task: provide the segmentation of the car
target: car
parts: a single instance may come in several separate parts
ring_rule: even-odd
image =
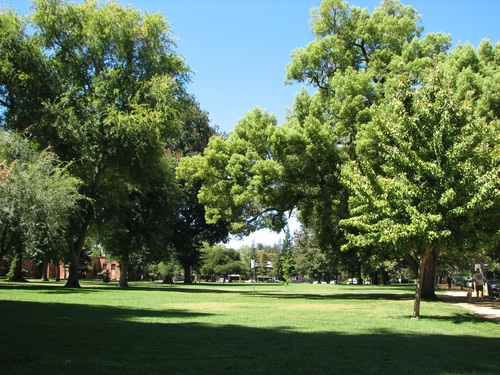
[[[489,285],[491,286],[491,291],[492,289],[493,296],[500,296],[500,280],[496,279],[491,279],[493,280],[488,280]]]

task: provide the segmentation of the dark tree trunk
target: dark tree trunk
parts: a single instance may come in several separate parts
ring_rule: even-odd
[[[56,275],[56,281],[60,281],[60,268],[61,262],[57,262],[56,264],[55,262],[56,271],[55,269]]]
[[[67,238],[70,264],[69,265],[69,272],[67,281],[64,287],[73,288],[80,288],[79,278],[80,264],[80,259],[83,252],[83,247],[92,216],[92,210],[89,210],[84,221],[79,224],[74,224],[73,227],[68,230]]]
[[[120,271],[119,286],[122,287],[127,288],[129,287],[128,282],[128,270],[130,261],[129,257],[129,253],[130,252],[126,251],[122,255],[120,261]]]
[[[407,255],[404,255],[403,259],[410,268],[411,268],[415,275],[418,275],[419,273],[419,262],[414,257],[409,254],[405,254]]]
[[[358,283],[362,285],[363,284],[362,273],[362,269],[361,262],[358,263],[357,271],[357,275]]]
[[[81,255],[82,249],[73,244],[70,248],[69,253],[70,261],[68,271],[68,278],[65,287],[70,288],[80,288],[79,277],[80,255]]]
[[[437,298],[435,291],[435,279],[437,267],[437,251],[430,247],[426,252],[423,258],[422,266],[421,270],[422,278],[422,286],[421,284],[422,291],[421,298],[424,300],[436,300]]]
[[[437,298],[434,290],[434,279],[436,271],[437,257],[437,253],[431,246],[425,250],[420,263],[419,271],[417,274],[417,282],[415,295],[413,317],[418,319],[420,316],[420,303],[422,299],[427,300],[434,300]]]
[[[48,259],[47,255],[44,254],[43,259],[41,265],[41,280],[44,281],[49,281],[48,275],[47,273],[48,263]]]
[[[389,276],[388,272],[384,269],[381,268],[380,271],[381,277],[381,281],[382,285],[389,285]]]
[[[184,265],[183,263],[184,275],[184,284],[192,284],[191,275],[191,269],[190,264],[186,263]]]

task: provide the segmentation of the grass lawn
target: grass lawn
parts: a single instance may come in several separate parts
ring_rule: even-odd
[[[7,374],[195,374],[405,374],[500,374],[500,325],[477,317],[457,305],[443,302],[421,302],[422,319],[412,319],[414,287],[386,287],[353,285],[257,284],[254,292],[252,284],[227,284],[165,285],[154,283],[131,283],[131,289],[119,289],[112,283],[83,282],[81,289],[65,289],[62,282],[12,284],[0,279],[0,374]]]

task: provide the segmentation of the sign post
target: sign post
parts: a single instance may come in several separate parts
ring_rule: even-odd
[[[255,293],[256,274],[255,268],[257,267],[257,263],[256,261],[252,259],[251,262],[251,267],[253,270],[253,293]]]

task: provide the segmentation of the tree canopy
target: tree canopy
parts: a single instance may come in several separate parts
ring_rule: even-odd
[[[305,82],[318,90],[313,95],[304,90],[298,95],[285,123],[279,126],[272,114],[256,109],[246,115],[227,138],[213,138],[203,155],[181,161],[178,173],[184,177],[203,181],[198,199],[206,205],[207,220],[230,220],[233,231],[243,233],[260,228],[283,229],[287,214],[296,209],[303,224],[314,231],[318,245],[332,256],[342,250],[354,251],[360,259],[378,258],[378,263],[404,257],[420,266],[422,281],[431,291],[426,297],[432,298],[438,250],[428,257],[429,250],[444,247],[458,252],[471,244],[485,245],[486,233],[490,236],[498,231],[498,116],[496,103],[497,47],[484,41],[476,52],[471,46],[459,46],[449,53],[451,36],[440,33],[423,34],[420,17],[414,9],[395,0],[384,0],[372,13],[338,0],[324,0],[312,13],[312,29],[315,39],[304,48],[295,50],[287,70],[287,81]],[[418,299],[423,291],[419,284]]]
[[[55,0],[39,0],[34,3],[34,11],[30,19],[34,33],[28,37],[17,16],[11,13],[2,14],[2,27],[9,39],[2,39],[3,44],[12,43],[21,52],[2,55],[7,67],[13,66],[25,51],[35,60],[34,66],[45,67],[48,74],[41,75],[29,65],[16,65],[18,69],[6,71],[1,83],[5,113],[3,126],[9,129],[21,131],[43,147],[49,146],[63,161],[71,162],[69,171],[83,182],[79,191],[88,199],[83,200],[71,219],[67,234],[71,264],[67,286],[78,286],[78,264],[88,231],[95,219],[102,222],[116,202],[130,201],[131,194],[151,189],[159,163],[165,156],[167,143],[180,134],[181,117],[179,112],[188,97],[184,88],[189,76],[189,69],[181,57],[175,53],[169,22],[160,14],[149,14],[112,2],[100,3],[90,0],[82,4]],[[37,86],[51,88],[46,96],[39,96],[37,91],[22,91],[35,78],[42,82]],[[38,106],[31,106],[31,101],[41,100]]]

